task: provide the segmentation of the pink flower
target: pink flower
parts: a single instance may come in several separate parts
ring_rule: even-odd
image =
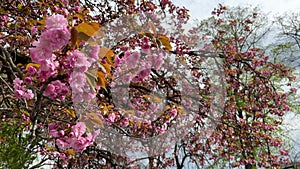
[[[167,126],[168,128],[167,124],[164,123],[161,127],[157,127],[157,129],[159,133],[160,134],[164,134],[167,130]]]
[[[173,109],[169,111],[169,114],[173,117],[175,117],[177,114],[177,110],[175,109]]]
[[[45,91],[44,90],[44,95],[51,97],[53,99],[57,99],[56,97],[60,95],[60,100],[63,100],[64,97],[61,96],[68,94],[66,93],[69,93],[69,88],[63,83],[59,80],[56,80],[54,81],[49,84],[48,85]]]
[[[52,72],[45,70],[39,70],[38,72],[38,76],[37,76],[39,80],[43,82],[55,73],[53,72]]]
[[[163,58],[164,54],[162,53],[161,52],[158,56],[154,57],[152,57],[152,65],[156,71],[157,70],[160,69],[161,65],[162,67],[163,62]]]
[[[66,27],[68,26],[68,22],[66,18],[62,15],[58,14],[54,15],[53,15],[47,18],[46,23],[46,28],[50,29],[51,28],[61,28]]]
[[[55,90],[55,86],[52,84],[48,84],[48,85],[45,91],[44,90],[44,95],[54,98],[55,98],[57,94],[56,94]]]
[[[284,156],[285,156],[289,155],[289,151],[287,150],[280,150],[280,154]]]
[[[109,117],[104,120],[110,125],[114,123],[116,118],[116,115],[113,113],[112,113],[107,116]]]
[[[83,56],[85,55],[78,50],[74,50],[73,52],[67,55],[68,63],[72,69],[74,66],[75,66],[77,58],[81,57],[85,57]]]
[[[131,75],[127,74],[121,77],[122,82],[126,84],[130,82],[131,78]]]
[[[24,99],[22,98],[28,99],[32,99],[34,96],[33,92],[32,91],[32,90],[24,88],[22,85],[23,81],[18,78],[16,78],[16,80],[15,78],[13,82],[14,84],[14,93],[17,98]]]
[[[91,62],[95,62],[99,57],[98,56],[100,49],[101,48],[97,45],[95,45],[91,47],[89,51],[89,59],[93,58],[92,59],[93,61]]]
[[[92,90],[90,86],[87,86],[84,88],[88,90],[86,91],[85,91],[82,97],[83,97],[83,99],[87,101],[87,100],[91,100],[95,98],[97,94],[96,92]]]
[[[123,60],[118,57],[120,56],[116,56],[115,59],[114,66],[117,67],[122,61]]]
[[[62,93],[66,94],[66,91],[64,90],[67,90],[67,86],[59,80],[56,80],[51,83],[55,86],[55,90],[58,94],[62,94]]]
[[[124,127],[128,126],[129,125],[129,121],[128,118],[124,118],[121,122],[120,125]]]
[[[70,75],[69,83],[72,89],[73,93],[82,93],[83,91],[84,84],[86,83],[86,77],[84,73],[76,72],[72,72],[71,77]]]
[[[13,81],[14,84],[14,88],[17,89],[22,89],[20,87],[23,82],[23,81],[18,78],[15,78]]]
[[[72,139],[73,138],[60,138],[56,140],[56,144],[61,148],[65,148],[63,149],[70,148],[71,147]]]
[[[50,50],[54,51],[59,49],[64,46],[69,42],[71,35],[68,29],[66,28],[54,28],[52,29],[46,30],[46,31],[42,33],[40,39],[40,43],[42,47],[43,48],[47,48]]]
[[[54,71],[59,65],[60,64],[56,61],[55,61],[48,59],[44,59],[46,60],[42,60],[40,63],[41,67],[40,70],[50,71]]]
[[[87,134],[87,137],[86,137],[90,142],[94,142],[95,138],[99,135],[100,131],[100,129],[99,129],[95,131],[91,134],[92,133]]]
[[[93,132],[93,134],[89,133],[86,137],[81,137],[81,136],[76,139],[73,139],[73,140],[71,144],[72,147],[75,152],[81,152],[85,150],[88,146],[92,145],[97,135],[99,134],[100,130],[96,130],[98,131]]]
[[[131,52],[129,51],[125,51],[124,53],[124,57],[123,55],[122,60],[125,60],[123,61],[127,60],[127,59],[131,54]]]
[[[141,46],[142,50],[142,52],[146,54],[150,54],[151,52],[150,45],[149,44],[145,44]]]
[[[75,59],[76,57],[76,60],[74,64],[74,67],[77,69],[75,70],[82,73],[86,72],[91,65],[92,64],[84,54],[79,51],[77,51],[77,50],[73,52],[73,57],[72,55],[70,59],[72,59],[72,56],[74,61]]]
[[[14,94],[15,94],[16,97],[21,98],[25,98],[25,92],[22,90],[15,90]]]
[[[148,68],[141,70],[138,74],[138,75],[133,78],[132,81],[134,82],[145,81],[143,80],[147,79],[151,72],[151,69],[149,68]]]
[[[75,137],[79,137],[85,133],[86,129],[85,123],[83,122],[79,122],[74,126],[72,127],[72,131],[75,135]]]
[[[27,71],[29,75],[33,75],[37,72],[36,68],[32,67],[34,66],[29,66],[27,70]]]
[[[31,29],[31,34],[34,35],[36,34],[38,30],[36,26],[33,26]]]
[[[86,138],[84,137],[79,137],[78,139],[74,139],[71,145],[75,153],[76,152],[81,152],[85,150],[86,148],[87,147],[91,145],[93,143],[91,142]]]
[[[27,89],[27,93],[26,91],[24,98],[29,99],[33,99],[34,97],[34,95],[32,91],[33,90]]]
[[[29,48],[31,60],[36,63],[40,63],[42,60],[51,58],[52,56],[52,51],[48,48],[44,48],[40,46],[39,42],[34,43],[32,44],[36,47],[30,48]]]
[[[128,68],[132,68],[136,66],[139,61],[140,57],[140,53],[136,52],[133,52],[133,53],[129,55],[126,59],[126,63],[128,67]]]
[[[49,123],[48,126],[49,130],[52,130],[57,128],[59,126],[57,124],[53,123]]]
[[[26,84],[30,84],[33,80],[33,78],[31,77],[26,77],[25,76],[24,81]]]
[[[52,135],[54,137],[60,137],[64,135],[64,133],[65,135],[64,130],[62,130],[58,131],[57,128],[59,127],[58,124],[52,123],[51,123],[47,125],[49,126],[48,127],[50,135]]]

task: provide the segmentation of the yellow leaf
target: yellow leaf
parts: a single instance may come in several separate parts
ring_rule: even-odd
[[[18,9],[22,9],[23,5],[22,4],[18,4],[17,7]]]
[[[104,28],[100,26],[100,27],[95,34],[97,37],[106,37],[105,33],[102,31],[106,31],[105,30]]]
[[[74,15],[82,21],[84,21],[85,20],[83,14],[78,13]]]
[[[46,18],[45,16],[42,20],[36,22],[42,25],[43,26],[45,26]]]
[[[55,147],[49,146],[47,143],[46,145],[46,150],[51,151],[55,151],[57,149]]]
[[[67,109],[66,112],[74,118],[76,117],[75,111],[70,109]]]
[[[144,98],[148,100],[150,99],[150,96],[145,94],[146,95],[142,95],[143,97]]]
[[[92,132],[92,131],[94,127],[94,123],[93,125],[91,121],[81,121],[84,122],[86,126],[87,132],[90,132],[88,133]]]
[[[101,112],[104,116],[105,115],[108,113],[109,108],[104,104],[101,108]]]
[[[109,105],[107,106],[108,110],[110,110],[114,108],[114,106],[113,105]]]
[[[76,28],[77,31],[80,32],[81,32],[87,35],[87,36],[91,36],[89,37],[93,36],[94,33],[99,30],[100,27],[98,23],[95,22],[87,23],[84,22],[84,23],[79,24]]]
[[[75,156],[75,153],[73,149],[69,149],[65,151],[66,153],[67,154],[73,156]]]
[[[28,70],[29,66],[36,67],[34,68],[39,68],[40,66],[40,64],[32,63],[30,63],[26,65],[26,70]]]

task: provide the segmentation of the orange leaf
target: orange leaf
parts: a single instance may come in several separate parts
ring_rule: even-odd
[[[170,44],[170,41],[168,37],[166,36],[159,35],[158,38],[160,42],[164,45],[167,51],[170,51],[172,48]]]
[[[30,63],[26,65],[26,70],[28,70],[29,66],[36,67],[34,68],[39,68],[41,66],[38,64],[34,63]]]
[[[45,17],[41,20],[37,21],[37,23],[41,24],[43,28],[45,25],[46,21],[46,17]]]
[[[106,71],[106,73],[110,73],[111,69],[111,65],[107,63],[106,64],[102,64],[104,67]]]
[[[110,57],[114,55],[113,51],[110,49],[105,47],[101,47],[100,50],[99,54],[98,55],[100,58],[105,57]]]
[[[98,23],[94,22],[90,22],[92,23],[82,23],[77,26],[76,29],[79,32],[81,32],[89,36],[93,36],[94,33],[99,30],[100,27]]]
[[[101,87],[106,90],[106,83],[105,85],[106,81],[105,74],[101,71],[97,71],[98,80],[97,84]]]
[[[65,151],[66,153],[67,154],[73,156],[75,156],[75,153],[73,149],[69,149]]]
[[[78,46],[82,40],[87,41],[90,39],[90,36],[89,36],[82,32],[78,32],[77,40],[76,44],[77,43]]]
[[[71,45],[73,48],[76,44],[76,42],[78,38],[78,32],[75,27],[72,27],[71,32]]]

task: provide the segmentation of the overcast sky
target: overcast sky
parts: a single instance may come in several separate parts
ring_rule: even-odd
[[[245,6],[249,5],[262,7],[260,8],[266,13],[270,12],[271,15],[279,14],[283,14],[285,12],[300,12],[300,0],[218,0],[220,1],[214,0],[175,0],[171,2],[173,2],[178,5],[183,6],[190,10],[191,17],[194,19],[202,19],[210,16],[212,10],[220,3],[226,6]]]

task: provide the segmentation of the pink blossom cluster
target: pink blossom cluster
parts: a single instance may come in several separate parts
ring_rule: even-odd
[[[68,61],[71,66],[72,68],[73,66],[73,71],[70,76],[69,81],[69,83],[72,89],[73,95],[73,102],[79,103],[80,102],[87,101],[92,99],[96,97],[96,93],[88,83],[86,79],[86,73],[90,67],[92,67],[94,62],[96,62],[98,58],[98,54],[100,49],[98,45],[94,45],[96,46],[91,47],[89,51],[88,52],[89,57],[87,56],[83,53],[77,50],[73,51],[68,57]],[[101,87],[97,86],[97,90]]]
[[[135,51],[135,52],[126,51],[121,59],[118,55],[116,57],[114,65],[116,68],[114,74],[115,77],[119,77],[117,78],[124,83],[127,83],[131,81],[134,82],[139,82],[147,80],[151,72],[152,68],[156,70],[160,69],[164,61],[163,62],[164,53],[153,53],[151,54],[150,48],[148,49],[144,49],[144,45],[142,48],[142,52],[144,53],[148,53],[149,54],[143,57],[142,57],[140,53]],[[130,72],[130,74],[125,74],[124,76],[124,72]]]
[[[62,15],[56,14],[58,15],[53,15],[47,18],[46,23],[46,28],[41,34],[39,41],[32,42],[34,47],[29,49],[30,51],[30,56],[33,62],[37,63],[41,65],[41,68],[38,73],[39,78],[40,78],[44,80],[55,74],[56,70],[58,66],[59,65],[57,61],[55,61],[56,57],[57,56],[52,53],[55,51],[62,48],[63,46],[67,45],[69,41],[71,36],[70,32],[67,27],[68,26],[68,22],[66,18]]]
[[[69,93],[70,91],[68,87],[64,82],[63,84],[60,80],[57,80],[53,81],[49,84],[48,85],[45,91],[44,90],[44,95],[52,98],[53,99],[63,100],[65,99],[65,95]]]
[[[13,82],[14,84],[14,92],[15,96],[21,99],[25,98],[26,99],[32,99],[34,96],[33,92],[31,91],[33,90],[27,89],[26,88],[22,86],[23,81],[18,78],[16,78],[16,80],[15,78]]]
[[[106,123],[110,125],[114,124],[118,119],[119,117],[119,115],[114,114],[116,113],[112,113],[108,115],[107,118],[105,118]]]
[[[74,126],[72,126],[71,131],[68,135],[66,135],[64,130],[58,130],[59,126],[59,124],[54,123],[50,123],[48,127],[49,128],[49,132],[53,137],[57,137],[56,141],[56,145],[60,148],[65,149],[71,148],[76,152],[81,152],[85,150],[88,146],[92,145],[96,137],[99,133],[100,131],[98,130],[91,133],[86,134],[86,128],[85,123],[81,122],[79,122]]]

